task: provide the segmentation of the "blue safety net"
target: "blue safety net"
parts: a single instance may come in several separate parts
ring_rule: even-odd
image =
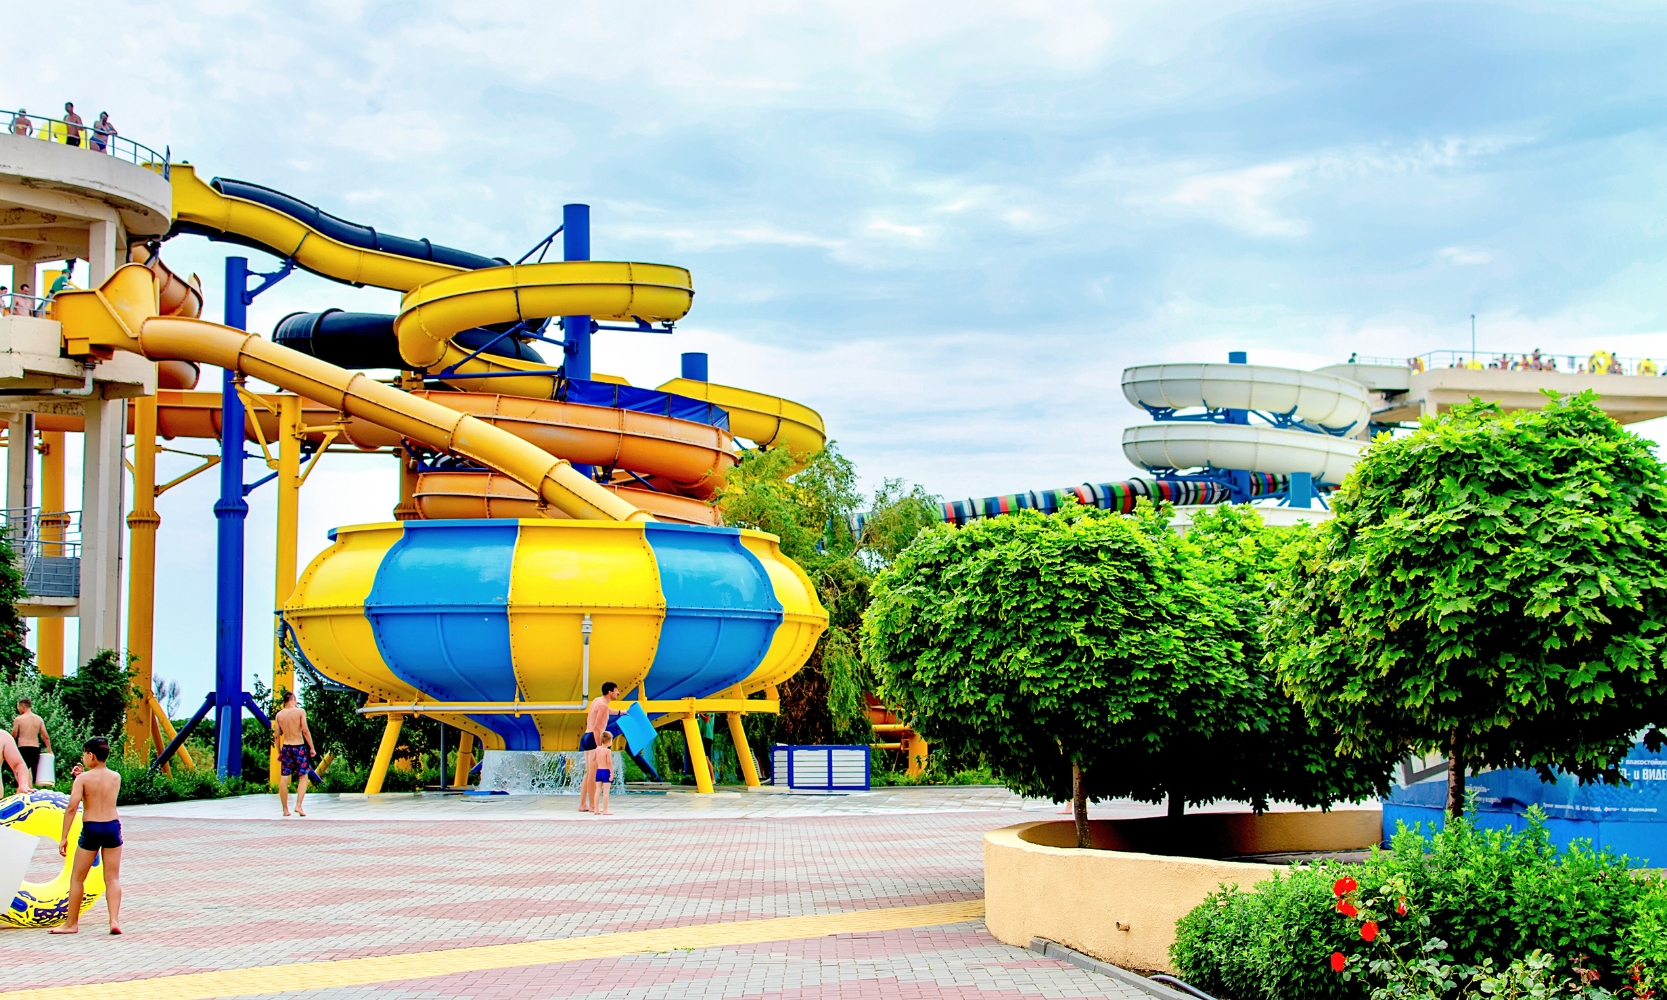
[[[558,400],[587,405],[609,407],[662,415],[678,419],[702,423],[725,430],[729,429],[729,413],[711,402],[665,392],[612,383],[570,379],[562,382],[555,395]]]

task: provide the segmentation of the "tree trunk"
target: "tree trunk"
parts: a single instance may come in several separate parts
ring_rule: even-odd
[[[1456,734],[1450,741],[1446,812],[1450,818],[1458,818],[1463,816],[1466,803],[1466,765],[1462,744]]]
[[[1092,848],[1092,841],[1089,824],[1086,784],[1082,770],[1079,764],[1073,761],[1072,766],[1072,779],[1073,785],[1072,804],[1077,836],[1078,847],[1082,849]]]
[[[1174,820],[1181,819],[1185,814],[1185,800],[1184,793],[1178,789],[1171,789],[1167,797],[1167,814],[1169,819]]]

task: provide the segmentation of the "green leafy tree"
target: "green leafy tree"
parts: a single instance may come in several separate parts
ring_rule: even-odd
[[[41,677],[42,687],[58,699],[70,716],[86,725],[93,734],[109,737],[113,742],[119,737],[129,704],[136,696],[133,684],[134,675],[126,658],[116,651],[107,649],[99,651],[73,674],[63,677]]]
[[[16,608],[27,596],[24,579],[8,535],[0,533],[0,679],[9,682],[17,681],[31,670],[34,664],[33,655],[26,646],[27,624]]]
[[[1549,779],[1554,767],[1588,780],[1621,781],[1617,764],[1641,730],[1658,747],[1667,691],[1661,668],[1667,623],[1667,478],[1646,441],[1623,430],[1587,394],[1550,400],[1544,410],[1507,413],[1479,401],[1424,420],[1413,434],[1375,441],[1333,502],[1338,516],[1308,536],[1286,572],[1266,636],[1282,679],[1310,715],[1338,735],[1338,751],[1357,756],[1440,752],[1450,759],[1448,810],[1461,815],[1466,771],[1481,767],[1533,767]]]
[[[1384,787],[1392,761],[1341,761],[1329,749],[1333,739],[1313,725],[1283,692],[1264,658],[1255,626],[1288,535],[1264,528],[1255,512],[1227,510],[1200,516],[1185,539],[1170,529],[1171,508],[1142,505],[1133,516],[1075,507],[1050,517],[1031,511],[923,533],[878,580],[863,630],[864,651],[881,678],[884,695],[908,709],[922,733],[955,754],[980,754],[1000,780],[1017,792],[1073,802],[1080,844],[1088,846],[1087,803],[1110,796],[1169,802],[1171,815],[1221,799],[1248,799],[1258,811],[1277,798],[1314,806],[1362,798]]]
[[[906,708],[925,737],[954,751],[978,751],[999,779],[1015,792],[1074,802],[1080,844],[1088,846],[1087,802],[1120,795],[1155,802],[1173,789],[1177,800],[1209,801],[1222,796],[1217,769],[1200,768],[1194,742],[1238,725],[1234,705],[1246,689],[1243,661],[1244,626],[1207,583],[1174,573],[1175,550],[1165,539],[1168,511],[1143,506],[1136,517],[1076,507],[1050,517],[1033,511],[923,532],[878,579],[862,631],[865,656],[880,675],[883,695]]]
[[[898,480],[886,480],[872,498],[859,528],[853,529],[854,514],[864,502],[854,465],[832,442],[795,472],[795,457],[785,450],[748,452],[730,475],[718,502],[726,524],[766,531],[779,536],[783,552],[805,569],[830,617],[829,627],[802,671],[780,687],[782,710],[774,735],[793,742],[814,743],[867,739],[866,693],[875,687],[860,654],[857,635],[875,572],[889,563],[923,527],[936,522],[933,497]]]
[[[1176,571],[1212,586],[1216,600],[1231,607],[1245,631],[1241,639],[1244,683],[1233,706],[1237,726],[1219,728],[1215,736],[1192,741],[1201,767],[1220,770],[1218,785],[1227,785],[1232,798],[1248,801],[1257,812],[1266,809],[1271,801],[1286,801],[1313,808],[1386,794],[1400,756],[1392,752],[1369,753],[1357,758],[1336,753],[1337,736],[1330,726],[1310,716],[1287,694],[1261,641],[1271,596],[1316,525],[1267,526],[1254,506],[1222,505],[1195,513],[1183,539],[1178,540]]]

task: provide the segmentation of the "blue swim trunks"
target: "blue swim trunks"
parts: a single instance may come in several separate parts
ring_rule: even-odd
[[[579,748],[581,752],[587,752],[595,749],[596,743],[594,734],[586,731],[581,737]]]
[[[607,784],[611,782],[611,773],[610,769],[604,768],[599,768],[596,772],[595,780],[599,783],[603,784]]]
[[[310,769],[310,762],[306,746],[302,744],[285,744],[280,746],[279,757],[281,774],[291,776],[306,775]]]
[[[105,848],[118,848],[124,846],[119,819],[105,822],[84,821],[77,845],[83,850],[96,851]]]

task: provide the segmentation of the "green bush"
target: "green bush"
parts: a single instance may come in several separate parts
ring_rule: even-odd
[[[1623,963],[1638,967],[1640,986],[1661,991],[1667,988],[1667,883],[1657,879],[1634,902],[1628,914],[1628,926],[1622,936],[1618,952]]]
[[[181,767],[172,767],[172,775],[150,772],[147,767],[130,765],[113,754],[109,764],[123,777],[118,802],[119,806],[138,806],[187,800],[222,798],[234,793],[234,787],[220,781],[212,770],[189,771]]]
[[[0,533],[0,682],[15,682],[32,671],[34,667],[33,655],[26,646],[27,622],[18,612],[16,607],[27,595],[22,574],[7,533]]]
[[[1449,960],[1465,966],[1495,965],[1501,969],[1539,949],[1554,958],[1569,976],[1577,959],[1609,986],[1620,986],[1634,962],[1644,962],[1646,975],[1664,974],[1662,922],[1667,918],[1667,891],[1659,877],[1628,868],[1627,859],[1578,841],[1565,851],[1553,846],[1541,815],[1531,814],[1529,828],[1520,832],[1478,829],[1467,819],[1454,820],[1428,839],[1417,829],[1399,829],[1388,851],[1376,851],[1362,864],[1323,863],[1289,870],[1248,890],[1225,885],[1180,921],[1171,954],[1184,979],[1205,990],[1243,1000],[1299,1000],[1366,997],[1382,981],[1369,972],[1348,980],[1331,971],[1332,952],[1359,957],[1368,948],[1359,935],[1360,922],[1338,911],[1332,885],[1343,876],[1357,879],[1362,895],[1390,893],[1407,901],[1410,916],[1381,915],[1382,941],[1404,951],[1425,938],[1445,941]]]
[[[134,697],[132,670],[117,651],[101,650],[72,674],[64,677],[40,677],[42,689],[57,696],[72,717],[85,723],[93,734],[104,736],[115,742],[123,725],[129,703]]]

